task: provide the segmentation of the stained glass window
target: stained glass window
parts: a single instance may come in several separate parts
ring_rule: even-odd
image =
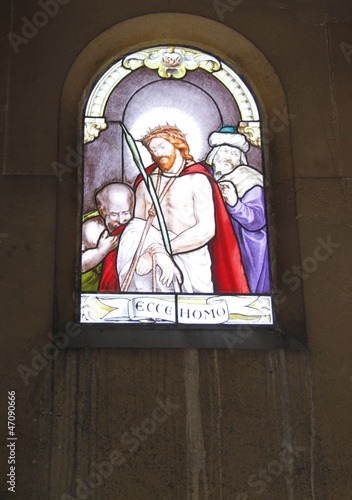
[[[165,323],[185,325],[273,325],[265,199],[265,183],[262,153],[260,118],[255,99],[243,78],[217,57],[189,47],[164,46],[148,48],[121,58],[104,73],[91,91],[85,108],[81,272],[81,323]]]

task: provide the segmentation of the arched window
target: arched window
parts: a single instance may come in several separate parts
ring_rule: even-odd
[[[58,245],[56,275],[58,330],[71,320],[79,321],[81,334],[72,339],[72,345],[131,347],[209,347],[248,348],[297,347],[305,338],[302,289],[292,290],[284,273],[300,263],[295,206],[288,112],[284,92],[274,69],[260,51],[241,35],[214,21],[182,14],[156,14],[127,21],[111,28],[90,43],[77,59],[68,73],[61,97],[58,158],[59,175],[58,194]],[[158,39],[152,34],[162,25],[168,36]],[[72,154],[77,142],[77,125],[81,135],[76,154]],[[75,166],[79,167],[77,177],[71,175]],[[76,240],[76,257],[72,251]]]
[[[192,47],[164,45],[146,48],[124,56],[106,70],[92,89],[86,105],[84,123],[84,147],[81,285],[81,321],[89,323],[139,323],[148,322],[189,325],[273,325],[265,200],[265,181],[262,157],[260,116],[254,96],[241,77],[221,59]]]

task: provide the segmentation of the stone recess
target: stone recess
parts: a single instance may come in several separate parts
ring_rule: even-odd
[[[2,2],[0,7],[1,60],[0,99],[3,111],[0,123],[0,192],[1,366],[1,422],[6,423],[7,391],[16,390],[16,491],[18,499],[43,500],[94,498],[100,500],[228,499],[245,500],[259,496],[264,499],[347,499],[351,497],[352,379],[350,330],[351,318],[351,151],[352,7],[350,1],[248,0],[241,2],[202,0],[177,0],[118,3],[111,1],[73,0],[60,3],[58,10],[35,34],[17,47],[7,46],[9,32],[23,36],[24,24],[50,3],[59,5],[59,0]],[[318,238],[341,245],[299,284],[305,300],[300,318],[286,317],[297,329],[305,320],[308,342],[308,351],[278,351],[85,349],[59,350],[50,362],[43,357],[55,320],[55,265],[65,255],[74,267],[75,220],[68,220],[56,230],[57,215],[68,213],[77,206],[76,171],[69,173],[61,184],[52,167],[60,148],[77,140],[79,109],[74,109],[66,129],[59,132],[61,114],[80,99],[100,69],[99,47],[85,66],[86,87],[76,95],[65,93],[65,79],[80,55],[86,56],[90,42],[113,26],[129,19],[159,12],[193,15],[194,29],[210,20],[218,23],[218,35],[212,41],[213,51],[220,54],[229,28],[247,38],[270,61],[283,87],[291,119],[283,132],[292,142],[279,147],[275,141],[269,145],[270,165],[276,185],[272,197],[288,196],[295,205],[300,243],[291,238],[302,264],[315,253]],[[164,41],[171,34],[149,17],[140,19],[151,39]],[[134,49],[141,43],[136,32],[124,33],[115,37],[115,54],[128,43]],[[71,310],[73,276],[64,273],[57,281],[67,283],[63,309]],[[8,472],[5,424],[1,436],[0,470]],[[267,76],[263,65],[260,74],[249,74],[258,96]],[[189,43],[189,33],[175,14],[178,43]],[[12,498],[3,475],[0,490],[0,498]],[[207,34],[199,34],[200,46],[211,49]],[[268,122],[275,107],[275,96],[271,96],[272,109],[266,110]],[[248,52],[238,58],[238,68],[244,67]],[[219,16],[219,4],[227,6],[223,21]],[[57,192],[65,186],[65,195],[57,205]],[[282,225],[285,214],[272,214]],[[278,274],[287,270],[284,257]],[[289,175],[292,161],[294,178]]]

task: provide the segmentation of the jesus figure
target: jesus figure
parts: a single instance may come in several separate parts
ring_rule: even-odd
[[[244,271],[236,238],[218,187],[205,167],[195,163],[189,149],[185,136],[176,126],[157,126],[142,139],[143,145],[147,147],[155,162],[147,169],[155,188],[166,225],[171,245],[171,255],[166,251],[152,200],[146,187],[140,176],[136,178],[135,187],[136,202],[134,216],[121,235],[117,256],[117,270],[121,292],[145,292],[216,293],[250,293]]]

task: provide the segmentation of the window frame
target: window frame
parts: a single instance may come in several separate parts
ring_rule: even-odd
[[[68,73],[62,92],[59,131],[58,162],[66,164],[68,147],[77,150],[77,169],[65,170],[58,182],[57,250],[56,257],[56,297],[57,311],[54,332],[63,331],[68,323],[73,321],[79,323],[80,235],[82,198],[83,132],[82,124],[87,97],[99,75],[117,58],[142,47],[172,43],[179,45],[194,46],[218,56],[238,72],[255,95],[260,114],[262,137],[271,138],[263,148],[263,163],[265,170],[266,209],[269,247],[269,261],[273,286],[280,291],[273,302],[275,323],[272,327],[244,325],[219,327],[199,325],[183,325],[79,324],[79,335],[70,337],[69,347],[173,348],[274,349],[278,348],[303,349],[306,339],[303,304],[303,290],[292,291],[282,279],[283,273],[294,265],[300,265],[298,232],[295,205],[293,168],[291,154],[289,125],[279,132],[272,132],[269,127],[275,118],[275,110],[287,109],[285,95],[274,69],[258,49],[242,36],[219,23],[195,16],[156,14],[130,20],[113,27],[95,39],[78,57]],[[166,41],[153,39],[143,26],[162,22],[174,26],[174,16],[182,18],[184,30],[192,38],[175,39],[176,33]],[[123,32],[139,32],[140,41],[123,40]],[[214,32],[221,30],[220,43],[210,46]],[[243,52],[254,58],[255,65],[243,58]],[[198,38],[200,31],[208,40],[208,45]],[[118,48],[114,37],[118,31],[120,36]],[[278,162],[284,162],[284,171],[279,171]],[[236,47],[237,57],[229,49],[230,45]],[[285,248],[285,254],[280,253],[280,248]],[[255,73],[261,76],[256,82]]]

